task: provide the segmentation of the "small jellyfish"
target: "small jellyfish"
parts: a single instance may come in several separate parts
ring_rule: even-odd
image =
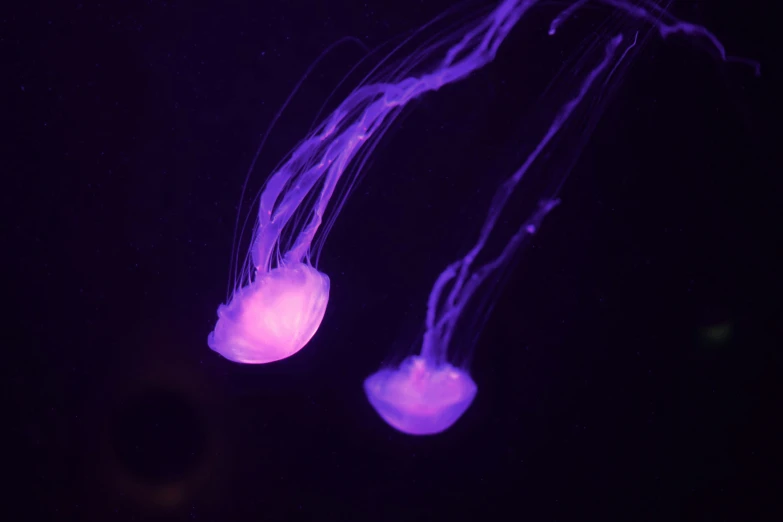
[[[331,213],[320,236],[321,244],[364,168],[367,159],[390,125],[408,103],[422,95],[463,79],[493,60],[499,46],[516,22],[535,1],[506,0],[491,15],[472,27],[463,27],[435,42],[430,42],[388,73],[371,76],[357,88],[293,150],[279,168],[270,175],[259,197],[258,219],[248,257],[235,280],[226,302],[218,307],[218,322],[208,338],[208,346],[226,358],[239,363],[258,364],[280,360],[295,354],[307,344],[319,328],[329,300],[329,277],[313,267],[311,249],[329,208]],[[442,55],[445,49],[445,55],[431,72],[417,76],[411,75],[411,70],[423,61]],[[338,184],[347,172],[348,176],[338,202],[330,203]]]
[[[553,177],[552,191],[540,198],[538,207],[505,243],[499,254],[479,262],[501,214],[518,185],[536,162],[543,162],[542,153],[547,150],[550,157],[554,141],[588,97],[599,98],[611,81],[616,78],[619,65],[624,62],[639,41],[638,27],[628,27],[623,31],[606,38],[602,57],[579,78],[570,99],[563,101],[540,140],[519,168],[497,189],[475,243],[464,256],[446,267],[437,278],[428,299],[424,333],[420,354],[408,357],[397,367],[387,367],[368,377],[364,383],[364,391],[370,403],[383,420],[399,431],[413,435],[428,435],[440,433],[453,425],[470,406],[478,390],[465,365],[454,364],[449,349],[460,320],[483,313],[474,307],[491,307],[489,302],[468,308],[478,290],[489,291],[498,279],[495,275],[509,265],[525,242],[539,229],[544,219],[559,203],[557,195],[571,169],[555,169],[549,176]],[[706,38],[724,61],[737,61],[749,63],[758,71],[756,62],[726,56],[721,43],[706,29],[677,20],[651,1],[602,0],[598,2],[617,9],[631,17],[650,24],[664,38],[673,33],[682,33]],[[589,1],[581,0],[564,9],[550,24],[549,34],[554,35],[559,27]],[[595,124],[600,104],[594,104],[590,109],[587,127]],[[563,151],[572,165],[580,150]],[[593,130],[583,126],[578,131],[583,137]],[[585,140],[576,140],[583,145]]]
[[[475,383],[466,372],[447,363],[434,364],[424,354],[408,357],[398,368],[381,370],[365,380],[365,388],[369,401],[382,418],[393,427],[408,434],[423,435],[438,433],[450,426],[462,415],[472,402],[477,390]]]

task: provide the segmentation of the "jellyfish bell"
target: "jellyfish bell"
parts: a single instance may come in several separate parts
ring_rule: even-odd
[[[209,347],[231,361],[247,364],[262,364],[284,359],[300,351],[311,339],[318,329],[324,316],[329,296],[330,282],[329,277],[308,264],[299,262],[279,266],[267,272],[259,272],[251,284],[239,289],[228,303],[218,306],[218,323],[208,338]]]
[[[399,367],[383,369],[367,378],[364,383],[364,389],[369,401],[378,414],[391,426],[404,433],[412,435],[432,435],[447,430],[459,419],[472,403],[477,391],[477,387],[467,372],[446,362],[439,363],[419,355],[414,355],[405,359]]]

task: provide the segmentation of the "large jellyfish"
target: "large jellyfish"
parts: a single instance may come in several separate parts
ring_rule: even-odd
[[[623,31],[607,35],[602,54],[573,87],[570,97],[563,101],[539,141],[518,169],[500,185],[495,194],[475,242],[465,255],[448,265],[436,279],[427,303],[425,329],[420,353],[408,357],[398,366],[384,368],[367,378],[364,383],[364,390],[371,405],[388,424],[402,432],[414,435],[438,434],[452,426],[470,406],[477,392],[477,386],[470,376],[466,365],[451,364],[450,345],[459,322],[482,312],[481,308],[491,307],[491,301],[486,299],[467,311],[478,290],[491,292],[498,279],[497,274],[507,267],[526,240],[536,232],[547,214],[560,203],[557,196],[570,168],[546,174],[552,178],[550,193],[542,195],[537,208],[504,244],[499,253],[479,262],[500,216],[515,189],[534,164],[542,161],[542,156],[552,151],[553,143],[575,113],[586,104],[585,100],[603,94],[629,53],[638,43],[640,27],[631,25]],[[727,56],[721,43],[705,28],[678,20],[651,1],[598,0],[604,4],[656,30],[663,37],[676,33],[704,38],[717,52],[724,61],[741,61],[753,66],[758,74],[758,63]],[[589,0],[581,0],[572,4],[555,17],[549,28],[550,36]],[[489,16],[495,18],[510,3],[506,2]],[[594,123],[597,108],[591,107],[588,119]],[[578,150],[565,151],[573,164]],[[511,2],[526,7],[535,2]],[[579,129],[582,137],[590,133],[583,127]]]
[[[488,16],[471,27],[460,29],[427,44],[380,81],[367,80],[355,90],[291,152],[285,161],[269,177],[260,195],[258,217],[248,258],[236,277],[226,303],[218,307],[218,322],[208,338],[209,346],[231,361],[251,364],[266,363],[286,358],[300,351],[315,334],[324,316],[329,297],[329,278],[311,264],[311,249],[328,209],[330,213],[321,236],[325,236],[364,167],[367,157],[403,107],[421,95],[464,78],[491,61],[501,43],[526,10],[537,2],[531,1],[506,0]],[[445,49],[445,55],[429,73],[411,77],[411,68],[436,56]],[[347,173],[339,201],[330,204],[338,184]]]

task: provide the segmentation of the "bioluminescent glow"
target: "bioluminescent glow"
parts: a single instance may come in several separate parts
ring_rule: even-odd
[[[558,204],[557,193],[569,172],[557,172],[550,174],[557,180],[553,193],[541,198],[538,208],[517,230],[496,257],[478,265],[477,259],[484,250],[502,212],[518,184],[591,93],[602,94],[598,80],[606,87],[620,64],[637,44],[639,27],[627,27],[617,34],[607,36],[602,58],[577,81],[571,97],[563,102],[540,140],[519,169],[501,184],[493,199],[475,244],[463,257],[450,264],[436,279],[427,304],[426,325],[420,354],[408,357],[397,367],[383,369],[365,380],[364,389],[371,405],[388,424],[402,432],[414,435],[436,434],[451,427],[469,407],[478,391],[466,368],[450,364],[449,349],[458,322],[465,317],[467,305],[482,286],[491,287],[492,276],[508,265],[525,241],[537,231],[546,215]],[[674,33],[705,38],[725,60],[743,61],[755,66],[758,74],[758,65],[745,60],[727,57],[720,42],[705,28],[677,20],[651,1],[597,0],[655,29],[664,38]],[[525,13],[536,1],[506,1],[487,20],[495,22],[511,12]],[[549,29],[550,36],[588,1],[580,0],[562,11],[552,22]],[[566,152],[574,158],[579,151],[570,150]]]
[[[427,47],[402,66],[390,81],[362,84],[291,153],[288,158],[269,178],[260,196],[258,219],[250,252],[252,263],[238,277],[227,303],[219,306],[217,325],[208,338],[209,346],[228,359],[241,363],[266,363],[289,357],[303,348],[316,332],[323,318],[329,297],[329,278],[311,265],[310,251],[338,183],[349,172],[348,189],[343,191],[343,199],[335,205],[323,234],[327,233],[372,150],[403,107],[421,95],[464,78],[491,61],[500,45],[519,18],[534,2],[506,1],[488,17],[460,36],[452,34]],[[417,77],[408,76],[412,65],[434,55],[448,43],[456,40],[434,71]],[[291,235],[290,248],[284,251],[280,241],[285,229]],[[297,215],[308,215],[304,220],[290,220]]]

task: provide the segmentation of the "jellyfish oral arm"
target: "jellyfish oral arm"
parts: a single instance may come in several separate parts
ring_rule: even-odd
[[[544,218],[560,201],[554,199],[544,200],[531,218],[523,224],[505,246],[499,256],[475,271],[471,271],[473,262],[482,251],[499,217],[518,184],[542,152],[557,134],[583,100],[594,83],[611,64],[623,39],[622,35],[616,35],[606,46],[603,59],[584,79],[575,97],[564,104],[542,138],[519,169],[500,186],[494,197],[476,243],[464,257],[451,265],[438,277],[431,293],[427,315],[426,332],[431,333],[439,342],[424,343],[422,355],[425,359],[437,363],[445,359],[444,351],[449,344],[456,322],[468,301],[486,278],[510,259],[525,239],[537,231]],[[447,284],[452,285],[445,303],[439,306],[442,294]]]
[[[301,144],[291,153],[290,157],[270,178],[261,197],[258,219],[258,232],[252,251],[255,267],[260,270],[267,269],[280,233],[310,191],[320,179],[324,180],[309,219],[297,236],[290,251],[283,255],[288,262],[300,262],[308,250],[322,222],[324,214],[338,183],[360,150],[374,138],[380,138],[402,108],[423,94],[463,79],[493,60],[500,45],[519,19],[536,1],[505,0],[492,16],[484,20],[449,50],[440,64],[433,72],[417,77],[408,77],[397,83],[378,83],[361,86],[355,91]],[[292,187],[287,194],[283,194],[285,187]]]

